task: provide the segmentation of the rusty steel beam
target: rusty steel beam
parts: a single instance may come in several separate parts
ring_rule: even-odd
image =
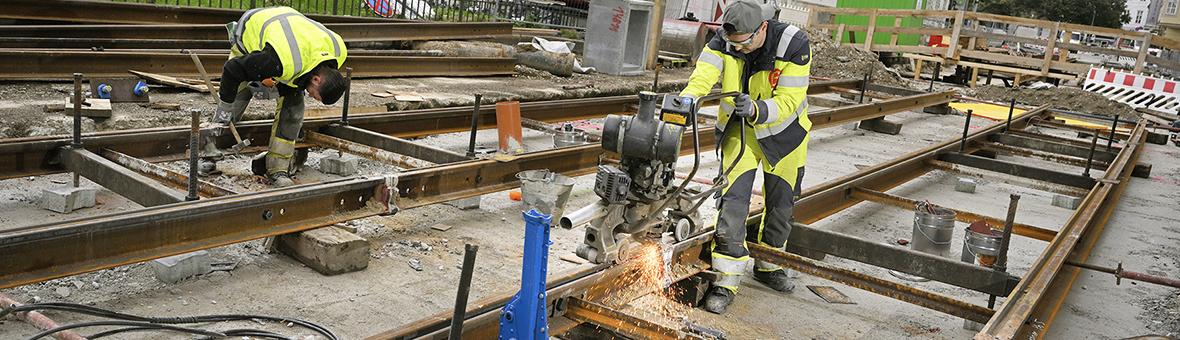
[[[943,91],[903,97],[899,97],[867,103],[847,106],[824,111],[815,112],[808,115],[814,129],[818,129],[880,117],[895,113],[907,111],[916,108],[923,108],[948,103],[953,101],[954,91]]]
[[[905,197],[893,195],[887,193],[874,190],[858,187],[853,189],[851,197],[857,199],[879,203],[904,209],[913,209],[920,201]],[[1022,236],[1044,241],[1051,241],[1056,235],[1056,231],[1020,223],[1013,223],[1013,233]],[[981,220],[987,221],[990,225],[999,227],[1005,224],[1004,220],[989,216],[982,215],[966,211],[950,208],[943,206],[945,208],[954,211],[956,220],[966,223],[970,223]]]
[[[984,307],[965,302],[940,294],[924,291],[898,283],[850,270],[841,268],[822,262],[770,248],[760,244],[750,243],[748,246],[752,257],[821,278],[848,285],[860,289],[951,315],[978,322],[984,322],[992,316],[993,311]]]
[[[338,124],[333,124],[319,129],[326,134],[340,139],[374,147],[378,149],[419,159],[438,164],[454,163],[469,160],[466,156],[462,154],[396,137],[378,133],[353,126]]]
[[[936,159],[927,160],[927,165],[934,169],[963,176],[989,180],[1013,185],[1071,196],[1078,197],[1085,196],[1088,191],[1080,188],[1069,186],[1055,184],[1021,177],[1011,176],[994,172],[978,169],[947,162],[940,161]]]
[[[179,52],[124,52],[102,51],[56,51],[0,50],[0,64],[7,66],[0,73],[0,79],[11,80],[55,80],[72,79],[72,73],[84,73],[88,77],[126,77],[130,69],[146,72],[184,77],[197,77],[201,75],[190,56]],[[509,58],[428,57],[414,56],[379,56],[362,55],[350,56],[344,66],[353,68],[352,77],[359,78],[425,76],[485,76],[510,75],[514,73],[515,61]],[[197,54],[208,73],[219,74],[228,54]]]
[[[4,10],[0,12],[0,19],[9,19],[86,23],[135,24],[223,24],[240,19],[245,10],[142,4],[105,1],[62,0],[9,0],[4,2]],[[403,22],[408,20],[365,17],[322,15],[310,14],[308,17],[322,23],[353,22]]]
[[[429,166],[430,164],[404,155],[400,155],[371,146],[335,137],[312,131],[308,131],[304,137],[307,141],[325,148],[329,148],[356,155],[379,162],[388,164],[407,169]]]
[[[1012,146],[995,142],[977,143],[982,149],[996,152],[1002,154],[1040,159],[1059,163],[1067,165],[1082,167],[1086,166],[1086,158],[1077,157],[1042,151]],[[1098,160],[1094,160],[1091,165],[1096,170],[1103,170],[1110,164]]]
[[[7,288],[199,250],[261,238],[306,230],[360,218],[396,212],[397,208],[392,204],[396,179],[392,177],[355,178],[224,197],[159,206],[134,211],[0,231],[0,288]]]
[[[104,149],[100,152],[103,157],[129,169],[175,188],[183,190],[187,189],[188,179],[187,175],[167,169],[158,165],[108,149]],[[216,197],[232,195],[237,193],[204,180],[199,180],[198,190],[199,194],[205,197]]]
[[[0,25],[0,48],[81,48],[102,47],[108,49],[133,48],[156,49],[227,49],[230,43],[224,24],[207,25]],[[330,23],[325,26],[342,37],[345,43],[352,47],[370,43],[381,43],[423,40],[451,40],[484,39],[512,35],[512,24],[508,22],[484,22],[462,23],[432,22],[400,22],[396,23]]]
[[[223,44],[217,48],[228,48],[229,40],[224,23],[191,25],[173,24],[127,25],[0,25],[0,37],[53,38],[98,39],[131,39],[219,41]],[[393,22],[389,23],[324,23],[325,27],[340,35],[347,42],[473,39],[512,34],[512,24],[507,22],[479,22],[461,23],[439,22]],[[168,47],[157,46],[152,48],[164,49]]]
[[[697,335],[684,332],[678,329],[667,327],[661,324],[630,315],[600,304],[577,298],[570,298],[567,303],[566,317],[577,321],[594,324],[630,338],[639,339],[666,339],[670,340],[681,339],[705,339]]]
[[[61,150],[61,162],[64,167],[138,204],[147,207],[182,202],[186,199],[184,193],[170,188],[159,186],[157,182],[145,176],[124,167],[85,149],[68,147]]]
[[[348,125],[394,137],[407,138],[470,130],[471,106],[453,107],[351,115]],[[108,148],[138,158],[153,159],[176,154],[187,148],[190,127],[184,126],[84,133],[83,142],[89,149]],[[21,177],[57,173],[64,170],[52,161],[57,149],[70,143],[70,137],[59,135],[8,139],[0,139],[0,180]],[[633,94],[605,97],[521,103],[521,117],[547,122],[556,122],[596,118],[611,114],[633,112],[638,100]],[[271,120],[241,122],[236,125],[243,138],[265,140],[270,137]],[[314,131],[338,122],[337,117],[307,118],[303,124],[304,129]],[[495,128],[495,108],[485,104],[480,111],[480,129]],[[808,93],[819,94],[832,85],[847,84],[856,80],[814,81]],[[231,136],[224,135],[215,140],[219,147],[227,148],[236,143]]]
[[[1045,249],[1016,288],[976,336],[976,340],[1012,339],[1029,335],[1040,337],[1051,323],[1078,275],[1078,268],[1063,268],[1065,261],[1084,262],[1104,228],[1106,222],[1116,206],[1120,195],[1141,152],[1146,136],[1146,121],[1141,119],[1132,132],[1128,145],[1121,150],[1111,164],[1110,168],[1085,197],[1082,203],[1056,237]],[[1045,327],[1033,327],[1029,324],[1043,325]]]
[[[1050,170],[1018,163],[991,159],[974,155],[954,152],[939,154],[938,160],[959,165],[1005,174],[1014,176],[1085,189],[1091,188],[1096,181],[1089,177]]]

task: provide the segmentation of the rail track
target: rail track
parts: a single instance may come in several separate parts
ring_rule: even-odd
[[[593,144],[528,153],[510,161],[468,160],[462,155],[421,145],[405,138],[467,130],[472,107],[354,115],[343,125],[337,117],[308,119],[303,127],[309,132],[339,140],[328,144],[323,137],[300,146],[317,146],[390,153],[432,164],[379,178],[351,178],[254,193],[235,194],[207,184],[201,188],[206,200],[173,203],[166,193],[138,211],[0,231],[0,289],[197,250],[320,227],[350,220],[513,188],[519,183],[513,175],[521,170],[546,168],[569,175],[591,174],[605,152]],[[993,159],[996,144],[1048,154],[1061,153],[1061,140],[1022,130],[1056,114],[1043,107],[1014,117],[1008,129],[1002,122],[807,189],[799,202],[798,222],[791,235],[789,252],[753,247],[754,255],[812,275],[952,315],[989,324],[982,335],[1009,338],[1026,331],[1022,322],[1032,314],[1051,320],[1058,291],[1043,283],[1068,279],[1071,273],[1061,265],[1062,255],[1094,241],[1076,237],[1088,228],[1101,228],[1113,205],[1122,186],[1135,169],[1145,134],[1143,123],[1136,125],[1122,146],[1114,149],[1101,179],[1043,185],[1074,186],[1087,193],[1085,202],[1062,232],[1018,223],[1015,234],[1050,242],[1036,270],[1023,278],[985,268],[807,226],[863,201],[895,206],[914,200],[886,194],[887,190],[947,164],[996,172],[1001,162]],[[81,147],[71,147],[69,135],[0,140],[0,179],[75,171],[121,195],[133,197],[164,182],[174,187],[188,177],[161,169],[151,163],[181,158],[186,149],[187,126],[84,134]],[[609,278],[627,274],[627,266],[600,266],[566,274],[550,282],[549,305],[555,316],[550,326],[554,335],[586,322],[622,331],[627,327],[660,327],[623,314],[597,299],[616,293]],[[884,99],[810,113],[816,130],[942,104],[955,100],[950,92],[926,93],[866,85]],[[992,295],[1009,296],[1009,303],[996,310],[858,273],[811,259],[829,255],[926,277],[936,281]],[[637,100],[630,96],[524,103],[521,116],[545,122],[569,121],[631,111]],[[497,309],[509,297],[493,296],[471,304],[463,331],[471,336],[495,334],[498,324]],[[446,312],[403,327],[375,334],[373,338],[445,338],[451,312]],[[677,246],[677,279],[689,278],[708,268],[697,256],[711,237],[707,232]],[[862,85],[858,80],[814,81],[809,93],[847,92]],[[1040,182],[1081,176],[1051,170],[1004,172]],[[240,124],[243,137],[265,138],[270,125],[266,120]],[[209,225],[212,215],[235,215],[233,231]],[[1018,146],[1007,145],[1003,136],[1022,136],[1030,140]],[[711,129],[702,129],[702,147],[713,146]],[[494,110],[485,107],[479,112],[483,122],[493,121]],[[226,147],[233,142],[224,135],[217,142]],[[1000,221],[995,217],[973,214],[979,218]],[[667,334],[666,330],[654,329],[650,334]]]

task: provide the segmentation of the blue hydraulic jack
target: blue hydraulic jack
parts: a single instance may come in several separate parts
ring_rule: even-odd
[[[534,209],[522,213],[525,223],[525,237],[521,286],[520,290],[501,311],[499,340],[519,340],[548,339],[546,292],[546,281],[548,250],[550,245],[550,228],[551,216],[539,212]]]

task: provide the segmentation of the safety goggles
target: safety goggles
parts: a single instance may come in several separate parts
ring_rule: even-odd
[[[734,41],[729,39],[727,34],[722,34],[722,39],[729,45],[736,49],[740,49],[744,47],[748,46],[752,44],[755,38],[762,29],[761,25],[760,27],[753,32],[750,37],[741,41]]]

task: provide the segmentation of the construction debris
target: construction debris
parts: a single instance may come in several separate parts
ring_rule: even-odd
[[[871,69],[873,83],[904,86],[906,83],[897,72],[887,67],[877,59],[876,54],[868,52],[847,44],[837,47],[829,36],[817,30],[807,29],[811,43],[812,58],[811,71],[812,76],[826,77],[836,79],[845,79],[849,78],[860,79]]]
[[[1128,105],[1110,100],[1098,94],[1071,87],[1056,87],[1039,89],[1017,88],[1012,88],[997,86],[980,86],[969,94],[979,99],[1007,103],[1014,97],[1019,104],[1031,106],[1050,104],[1057,108],[1069,111],[1108,116],[1118,115],[1124,119],[1131,121],[1138,119],[1141,114]]]

